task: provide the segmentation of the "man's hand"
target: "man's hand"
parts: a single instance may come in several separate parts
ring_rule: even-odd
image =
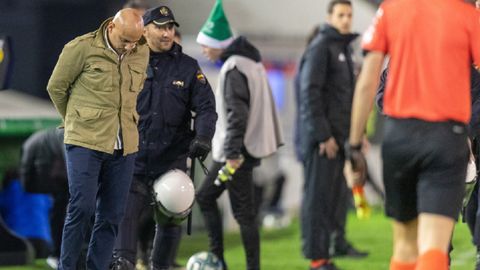
[[[363,186],[365,183],[367,175],[367,165],[366,160],[361,150],[361,146],[351,146],[347,144],[345,147],[345,152],[346,160],[344,170],[344,174],[347,181],[348,186],[351,188],[355,186]]]
[[[324,142],[319,144],[319,153],[321,156],[326,155],[328,159],[334,159],[336,156],[339,148],[334,138],[332,137],[329,138],[329,139]]]
[[[191,143],[189,149],[189,156],[192,158],[197,158],[202,161],[204,161],[208,155],[211,149],[210,142],[208,139],[201,137],[196,137]]]

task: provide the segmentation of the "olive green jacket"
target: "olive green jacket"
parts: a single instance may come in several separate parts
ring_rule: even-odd
[[[133,50],[128,53],[119,62],[118,55],[109,48],[104,39],[104,32],[108,23],[112,19],[107,19],[98,30],[76,38],[65,45],[48,83],[47,90],[55,106],[63,119],[65,130],[64,143],[76,145],[107,153],[113,153],[118,131],[121,129],[124,155],[135,153],[138,149],[138,132],[137,128],[138,116],[136,109],[137,96],[142,88],[146,77],[145,73],[149,59],[149,50],[143,39]]]

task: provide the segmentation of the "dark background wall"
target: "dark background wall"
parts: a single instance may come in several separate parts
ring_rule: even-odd
[[[97,29],[101,22],[108,17],[112,16],[121,6],[124,1],[100,0],[0,0],[0,34],[11,36],[13,51],[13,75],[10,88],[22,91],[40,97],[47,98],[46,87],[50,74],[65,43],[77,36]]]

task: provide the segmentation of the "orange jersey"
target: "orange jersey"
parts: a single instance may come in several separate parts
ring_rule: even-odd
[[[470,69],[472,63],[480,67],[480,14],[473,6],[466,3],[462,0],[387,0],[380,7],[372,25],[364,35],[362,45],[365,50],[382,52],[390,55],[389,72],[384,100],[384,112],[391,117],[400,118],[416,118],[431,122],[452,120],[468,123],[471,114],[470,89]]]

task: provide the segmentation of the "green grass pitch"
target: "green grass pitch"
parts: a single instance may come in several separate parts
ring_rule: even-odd
[[[390,222],[386,219],[380,211],[376,211],[369,220],[357,220],[353,213],[349,215],[348,228],[348,238],[360,249],[369,251],[370,255],[365,259],[337,259],[336,264],[343,270],[388,270],[389,258],[391,254],[392,246]],[[268,231],[264,229],[261,234],[261,265],[263,270],[308,270],[308,261],[302,258],[299,225],[298,220],[286,229]],[[454,238],[454,244],[453,261],[451,270],[474,270],[475,258],[475,250],[471,243],[471,237],[466,225],[461,223],[456,226]],[[245,260],[239,233],[231,233],[225,236],[226,259],[230,269],[237,270],[245,269]],[[191,255],[199,251],[207,250],[208,245],[206,235],[194,231],[193,236],[184,236],[180,248],[178,262],[185,263]],[[43,260],[37,260],[36,265],[17,267],[0,267],[0,270],[44,270],[49,269]]]

